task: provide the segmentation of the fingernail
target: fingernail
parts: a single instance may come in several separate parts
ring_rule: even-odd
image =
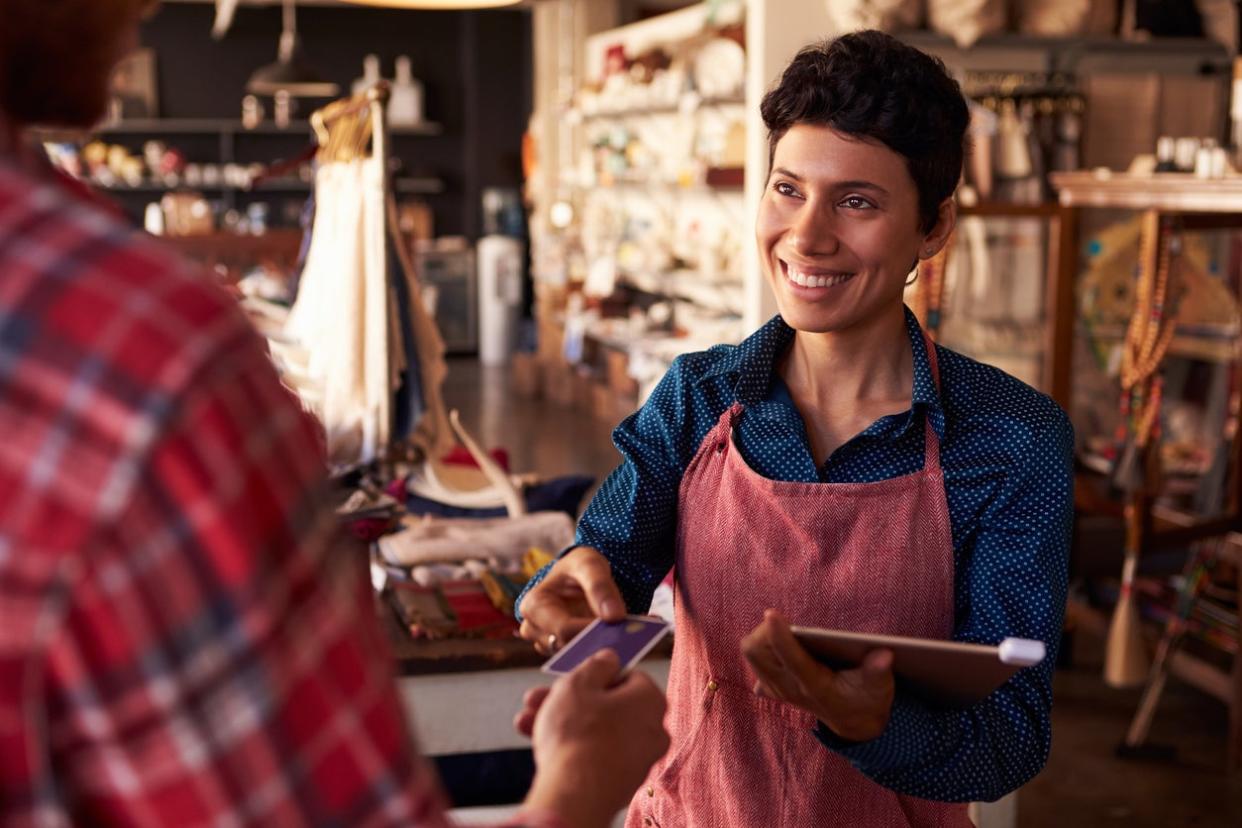
[[[601,606],[601,610],[604,616],[617,616],[623,614],[623,608],[614,600],[609,599],[603,602]]]

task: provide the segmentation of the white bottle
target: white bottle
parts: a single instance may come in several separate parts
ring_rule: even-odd
[[[412,126],[420,124],[423,120],[423,88],[420,82],[412,77],[411,62],[408,56],[403,55],[396,59],[396,78],[392,87],[388,111],[390,124],[397,126]]]
[[[364,59],[364,75],[354,80],[351,91],[354,96],[359,95],[372,87],[380,81],[380,58],[374,54],[367,54]]]

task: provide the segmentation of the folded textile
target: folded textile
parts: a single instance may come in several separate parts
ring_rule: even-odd
[[[440,519],[432,517],[407,517],[402,522],[403,528],[398,532],[381,537],[377,543],[382,557],[389,563],[407,566],[437,563],[455,563],[470,559],[520,559],[530,547],[535,546],[545,549],[559,549],[572,542],[575,522],[563,512],[537,512],[515,518],[463,519]]]
[[[554,560],[553,555],[538,547],[530,547],[523,556],[521,561],[522,573],[527,580],[531,579],[542,569]]]
[[[517,626],[512,614],[505,615],[493,604],[482,584],[476,580],[443,582],[438,588],[444,600],[456,617],[456,628],[459,633],[490,638],[509,638],[516,632]]]
[[[508,514],[499,495],[490,490],[459,495],[449,495],[447,501],[442,492],[434,492],[423,485],[424,478],[412,477],[407,483],[406,508],[411,514],[477,518],[498,517]],[[523,495],[528,512],[561,511],[572,517],[577,516],[583,497],[594,483],[596,478],[583,475],[567,475],[524,487]]]
[[[398,615],[414,639],[441,639],[451,636],[457,628],[457,621],[447,606],[443,603],[439,591],[434,587],[425,587],[412,583],[392,583],[390,595]]]
[[[488,570],[479,575],[479,580],[492,603],[500,613],[506,617],[513,617],[515,602],[526,580],[519,581],[500,572]]]

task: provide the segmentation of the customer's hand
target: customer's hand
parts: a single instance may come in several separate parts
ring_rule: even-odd
[[[891,650],[871,651],[857,668],[835,671],[817,662],[796,640],[787,622],[777,611],[768,609],[762,623],[741,642],[741,650],[758,677],[754,692],[786,702],[813,714],[839,737],[853,741],[868,741],[879,736],[887,725],[895,693]]]
[[[610,621],[620,620],[625,615],[625,604],[612,577],[610,564],[600,552],[590,547],[578,547],[557,561],[544,579],[523,598],[520,608],[523,619],[520,630],[521,636],[534,643],[538,651],[546,655],[556,651],[597,617]]]
[[[513,721],[515,730],[528,738],[532,736],[534,723],[539,711],[546,700],[551,690],[550,686],[543,685],[531,689],[526,692],[523,699],[523,706],[515,716]]]
[[[648,676],[635,670],[616,680],[620,664],[615,652],[602,651],[556,683],[546,694],[537,691],[527,696],[526,703],[537,709],[533,721],[533,749],[537,772],[526,802],[531,808],[554,813],[571,828],[605,828],[617,812],[626,806],[654,762],[666,752],[670,740],[662,724],[666,707],[664,695]]]

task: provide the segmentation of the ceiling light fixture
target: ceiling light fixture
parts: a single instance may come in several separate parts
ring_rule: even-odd
[[[305,97],[332,97],[339,93],[339,85],[325,80],[313,69],[302,61],[300,46],[296,31],[295,0],[284,0],[282,22],[277,61],[258,68],[251,76],[246,87],[249,93],[264,95],[274,95],[278,92],[285,92],[292,96]]]

